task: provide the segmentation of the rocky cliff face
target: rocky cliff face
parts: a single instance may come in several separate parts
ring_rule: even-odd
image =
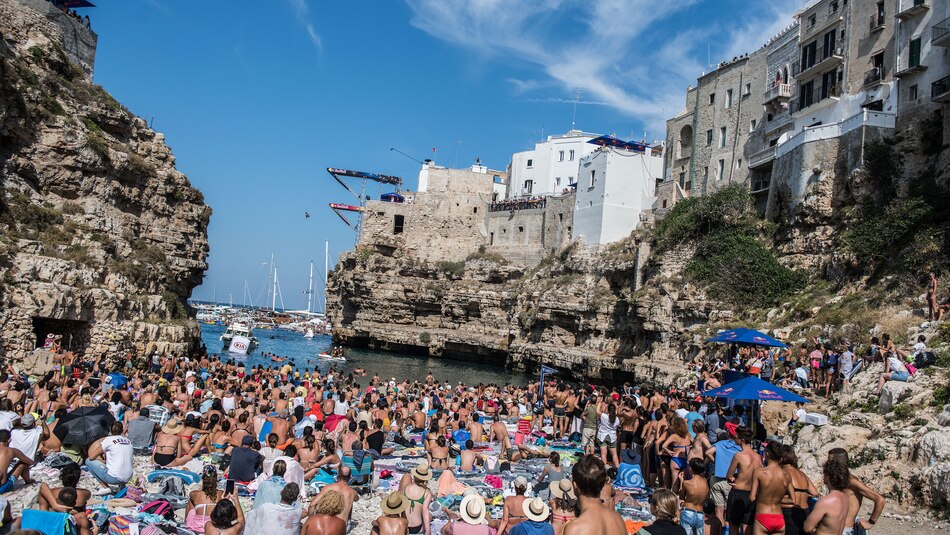
[[[198,343],[198,327],[188,318],[186,300],[202,279],[208,250],[207,227],[211,211],[184,175],[175,169],[175,158],[158,133],[115,101],[104,89],[89,82],[84,71],[64,53],[63,22],[18,0],[0,0],[0,219],[0,356],[23,359],[47,333],[63,334],[63,345],[92,355],[124,358],[129,352],[153,350],[182,352]]]
[[[550,256],[534,269],[515,268],[494,256],[475,253],[464,263],[427,264],[424,260],[400,255],[398,251],[389,256],[364,249],[345,255],[329,280],[328,299],[337,342],[426,355],[490,362],[532,371],[541,363],[567,371],[579,378],[668,384],[682,373],[683,365],[697,353],[699,341],[689,331],[692,326],[725,323],[733,314],[717,303],[705,299],[697,288],[677,282],[671,277],[689,257],[689,250],[679,250],[649,261],[649,246],[633,238],[596,255],[572,247]]]

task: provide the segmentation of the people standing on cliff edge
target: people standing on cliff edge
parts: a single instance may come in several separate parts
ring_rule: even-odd
[[[935,273],[931,272],[929,276],[926,298],[928,306],[928,321],[934,321],[938,319],[939,313],[939,308],[937,302],[937,294],[938,282]]]

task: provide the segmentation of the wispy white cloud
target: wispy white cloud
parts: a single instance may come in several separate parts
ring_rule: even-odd
[[[313,20],[308,0],[287,0],[292,8],[298,21],[304,28],[308,37],[318,52],[322,51],[322,41],[320,36],[316,30]]]
[[[681,111],[685,100],[685,88],[706,70],[706,47],[701,44],[706,37],[720,42],[719,53],[729,57],[756,49],[770,36],[789,24],[799,0],[775,0],[769,3],[754,3],[745,17],[729,15],[735,22],[724,28],[705,20],[694,20],[678,15],[701,0],[600,0],[596,2],[579,0],[405,0],[411,10],[413,25],[435,37],[493,59],[503,59],[538,71],[542,79],[508,79],[515,94],[526,95],[556,86],[566,95],[573,95],[575,89],[580,89],[585,100],[593,104],[608,106],[642,122],[655,133],[663,132],[666,119]],[[672,35],[658,35],[650,33],[660,24],[670,22],[674,16],[676,25]],[[574,101],[568,96],[539,96],[539,101]]]

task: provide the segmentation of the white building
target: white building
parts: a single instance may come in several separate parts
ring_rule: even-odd
[[[650,150],[644,153],[605,147],[581,159],[579,163],[579,174],[574,212],[573,238],[582,239],[589,245],[602,245],[612,243],[628,236],[641,224],[641,214],[651,209],[656,199],[654,194],[657,182],[663,175],[663,157],[652,155]]]
[[[507,194],[511,198],[560,194],[577,180],[578,165],[581,158],[594,151],[597,147],[586,142],[600,136],[576,130],[572,130],[562,135],[548,136],[545,141],[537,143],[534,149],[513,154],[509,172],[511,178]]]

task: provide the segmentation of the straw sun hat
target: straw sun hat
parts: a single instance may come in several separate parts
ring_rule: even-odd
[[[183,428],[183,426],[179,420],[175,419],[171,419],[162,428],[162,432],[168,434],[174,435],[179,433]]]
[[[486,508],[483,498],[477,494],[472,494],[462,499],[459,512],[461,518],[465,523],[473,525],[485,524]]]
[[[427,462],[423,462],[413,468],[411,472],[413,477],[421,481],[427,481],[431,479],[433,474],[429,468],[429,464]]]
[[[406,510],[409,504],[404,494],[404,493],[397,491],[390,494],[381,502],[381,507],[383,514],[392,515],[400,514]]]
[[[530,520],[541,522],[546,521],[550,513],[548,505],[539,497],[523,501],[523,511],[525,516]]]
[[[563,499],[566,497],[570,499],[575,499],[575,494],[571,480],[566,478],[560,480],[555,484],[550,487],[551,496],[556,499]]]

